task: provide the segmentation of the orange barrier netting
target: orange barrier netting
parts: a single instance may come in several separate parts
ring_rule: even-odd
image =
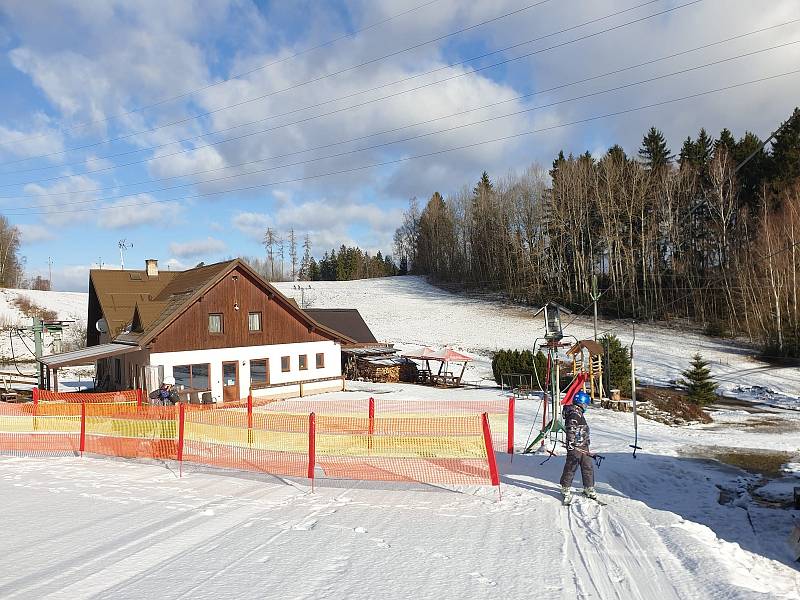
[[[261,410],[298,414],[307,414],[314,412],[319,420],[321,415],[356,416],[371,416],[375,418],[414,417],[427,419],[433,417],[488,414],[492,436],[492,446],[496,451],[513,453],[515,398],[483,400],[434,401],[430,400],[408,400],[363,398],[346,400],[294,399],[277,401],[264,406]]]
[[[174,459],[202,464],[314,479],[318,474],[334,478],[403,481],[449,484],[499,485],[488,415],[435,417],[425,416],[376,417],[279,413],[275,411],[192,410],[182,403],[174,407],[141,406],[131,403],[51,403],[20,405],[0,403],[0,451],[19,453],[85,452],[130,458]]]
[[[47,401],[58,402],[81,403],[81,402],[92,403],[137,402],[141,402],[141,390],[125,390],[110,392],[58,392],[34,388],[33,393],[34,403]]]

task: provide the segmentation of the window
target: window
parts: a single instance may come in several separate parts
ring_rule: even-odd
[[[308,368],[307,359],[307,355],[299,355],[299,370],[307,370]]]
[[[317,369],[321,369],[325,367],[324,353],[317,353],[316,356],[316,367]]]
[[[209,333],[214,334],[219,334],[223,333],[223,315],[218,313],[216,314],[209,314]]]
[[[290,357],[288,356],[285,356],[281,357],[281,368],[282,372],[289,372],[290,370]]]
[[[209,368],[209,364],[195,364],[189,365],[173,366],[173,375],[175,379],[175,384],[178,389],[205,391],[210,390]]]
[[[262,330],[261,321],[261,312],[249,312],[248,315],[248,326],[250,332],[257,332]]]
[[[260,387],[265,386],[269,384],[269,359],[257,359],[250,361],[250,377],[251,387],[257,389]]]

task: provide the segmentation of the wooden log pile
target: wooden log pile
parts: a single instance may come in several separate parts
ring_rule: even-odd
[[[411,382],[416,381],[417,375],[417,368],[413,361],[400,362],[396,360],[367,359],[357,358],[357,369],[358,377],[365,380],[382,383]]]

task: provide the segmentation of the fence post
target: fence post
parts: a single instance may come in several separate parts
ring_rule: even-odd
[[[38,406],[39,396],[39,390],[38,386],[34,386],[32,390],[32,398],[34,407]]]
[[[253,433],[252,429],[253,425],[253,405],[252,390],[250,390],[247,399],[247,405],[248,439],[248,445],[252,445],[253,439]]]
[[[508,414],[507,437],[507,452],[512,455],[512,460],[513,462],[514,446],[514,434],[515,412],[515,398],[513,395],[509,397],[508,406]]]
[[[143,396],[142,389],[137,387],[136,392],[137,407],[141,408],[143,405]]]
[[[81,417],[80,436],[79,447],[80,455],[82,456],[85,449],[86,418],[86,403],[82,401],[81,404]]]
[[[309,429],[308,452],[308,468],[307,477],[311,480],[312,492],[314,491],[315,457],[315,439],[316,435],[315,426],[315,413],[313,412],[309,414]]]
[[[182,477],[182,464],[183,458],[184,436],[185,412],[185,406],[182,402],[178,404],[179,408],[178,435],[176,457],[179,463],[180,475]]]
[[[491,434],[489,425],[488,414],[484,412],[482,415],[482,423],[483,435],[486,451],[488,464],[490,473],[491,485],[498,487],[498,493],[500,493],[499,482],[499,477],[496,460],[491,438]]]
[[[368,450],[372,448],[372,440],[374,433],[375,406],[375,401],[373,397],[370,397],[369,400],[368,417],[369,415],[368,436]]]

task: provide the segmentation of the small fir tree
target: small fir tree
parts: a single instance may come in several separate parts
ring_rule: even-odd
[[[697,405],[704,405],[713,401],[716,396],[715,392],[718,386],[713,380],[710,374],[709,363],[703,359],[699,353],[696,353],[692,360],[690,368],[682,373],[683,379],[679,380],[679,384],[687,388],[689,401]]]
[[[623,345],[617,336],[610,334],[605,334],[599,341],[608,354],[608,365],[609,389],[619,389],[622,397],[630,397],[632,388],[631,383],[631,361],[629,352],[627,347]]]

